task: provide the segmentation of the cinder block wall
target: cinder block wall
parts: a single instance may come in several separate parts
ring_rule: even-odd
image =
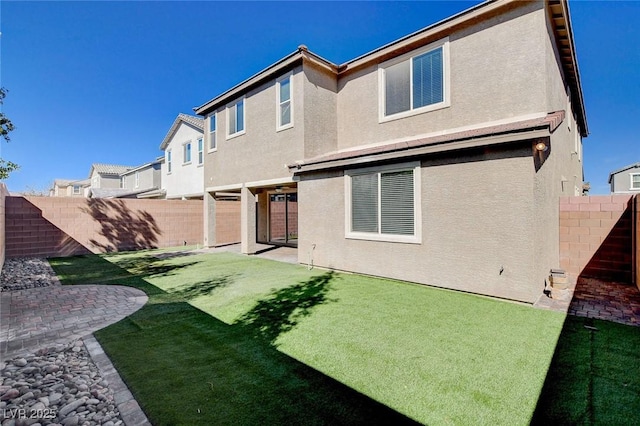
[[[560,266],[567,271],[573,282],[580,276],[597,278],[605,280],[632,283],[633,257],[633,240],[632,225],[633,209],[631,195],[611,195],[607,196],[571,197],[561,197],[560,202]]]
[[[223,245],[241,242],[240,229],[241,225],[240,216],[240,201],[224,200],[218,200],[216,203],[216,245]]]
[[[167,247],[188,244],[202,244],[203,230],[203,212],[201,200],[150,200],[128,199],[81,199],[66,197],[7,197],[5,209],[6,229],[6,257],[40,256],[48,257],[160,247]]]
[[[634,237],[635,245],[635,283],[639,290],[640,288],[640,196],[635,194],[634,199],[634,207],[635,227],[634,231],[635,233]]]
[[[5,209],[6,197],[10,195],[4,183],[0,183],[0,274],[3,267],[6,255],[6,251],[5,246],[6,246],[5,239],[6,234],[5,231]]]

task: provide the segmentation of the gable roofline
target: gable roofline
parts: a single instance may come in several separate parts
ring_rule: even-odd
[[[305,61],[314,63],[336,74],[339,67],[335,64],[308,50],[305,45],[300,45],[295,51],[276,62],[214,98],[198,107],[193,108],[196,114],[203,116],[224,105],[230,101],[244,94],[268,80],[281,73]]]
[[[169,143],[171,139],[175,134],[179,128],[180,124],[184,123],[193,127],[203,133],[204,129],[204,122],[203,118],[182,113],[179,113],[160,145],[160,150],[165,150]]]
[[[447,36],[460,29],[509,11],[527,5],[531,1],[511,0],[488,0],[456,14],[373,50],[347,62],[339,66],[339,76],[341,77],[373,64],[380,63],[416,49]],[[568,5],[567,0],[544,0],[544,7],[550,19],[565,79],[571,90],[572,103],[575,107],[581,135],[585,137],[589,135],[584,102]]]
[[[611,172],[609,175],[608,182],[610,184],[612,180],[614,175],[618,174],[627,170],[635,168],[640,168],[640,162],[636,162],[638,163],[631,164]]]
[[[88,178],[90,179],[94,171],[95,170],[100,176],[105,175],[118,176],[122,173],[135,167],[130,166],[114,165],[110,164],[98,163],[93,163],[90,170]]]
[[[158,164],[164,162],[164,157],[158,157],[156,160],[149,162],[143,164],[120,173],[119,176],[122,177],[149,167],[155,164]]]

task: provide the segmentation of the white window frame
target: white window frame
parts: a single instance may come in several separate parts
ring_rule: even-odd
[[[640,186],[636,187],[633,186],[633,177],[636,176],[640,176],[640,173],[631,173],[629,174],[630,178],[630,190],[634,191],[639,190],[640,190]]]
[[[126,176],[121,176],[121,180],[120,185],[121,189],[125,189],[126,187]]]
[[[419,161],[407,163],[370,167],[345,171],[345,239],[351,239],[390,242],[418,244],[422,244],[422,217],[421,194],[421,166]],[[352,196],[351,177],[355,175],[390,172],[408,171],[413,170],[414,186],[414,235],[408,235],[384,234],[379,231],[377,233],[359,232],[355,232],[351,230],[352,222]],[[378,186],[379,196],[380,198],[380,186]],[[380,220],[380,212],[378,212],[378,220]],[[378,210],[382,207],[378,203]]]
[[[187,165],[192,163],[193,151],[192,147],[192,143],[191,141],[187,141],[182,144],[183,150],[183,165]],[[189,146],[189,155],[190,157],[188,161],[187,159],[187,146]]]
[[[140,178],[139,171],[136,171],[134,174],[135,184],[135,188],[139,188],[140,184]]]
[[[197,151],[197,162],[198,166],[199,166],[203,165],[204,161],[204,137],[199,137],[196,139]]]
[[[276,79],[276,132],[292,128],[294,125],[294,118],[293,95],[293,72],[290,72]],[[283,125],[281,122],[281,107],[283,103],[280,98],[281,89],[280,91],[281,83],[288,79],[289,81],[289,99],[284,102],[289,102],[290,116],[290,122]]]
[[[72,193],[75,195],[77,195],[81,193],[81,189],[80,185],[72,185]],[[57,191],[57,188],[56,189]]]
[[[218,126],[217,119],[217,112],[209,116],[208,138],[207,143],[208,149],[207,147],[207,152],[212,152],[217,151],[217,147],[218,139],[217,134],[218,134],[217,130]],[[211,140],[212,142],[212,133],[215,139],[215,143],[212,148]],[[215,124],[214,125],[214,131],[211,130],[211,123]]]
[[[172,152],[170,148],[168,151],[167,149],[167,155],[166,159],[167,167],[167,174],[171,174],[172,172]]]
[[[232,103],[228,104],[226,108],[227,114],[227,124],[226,139],[228,140],[245,134],[246,130],[247,106],[245,97],[241,97]],[[237,127],[237,106],[241,101],[243,105],[243,129],[234,133],[230,133],[230,118],[232,113],[236,115],[236,129]]]
[[[441,109],[446,108],[450,106],[450,72],[449,37],[440,40],[418,49],[378,65],[379,121],[381,123],[391,121],[416,115]],[[391,66],[398,64],[405,61],[410,61],[415,57],[426,53],[442,47],[443,59],[443,101],[438,103],[427,105],[414,109],[413,106],[413,89],[410,90],[410,109],[406,111],[401,112],[390,115],[385,115],[385,106],[386,102],[385,91],[385,70]],[[412,79],[413,67],[410,67],[410,80],[412,89]]]

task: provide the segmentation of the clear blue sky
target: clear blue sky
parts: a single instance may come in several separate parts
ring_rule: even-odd
[[[137,166],[160,156],[159,145],[178,113],[193,113],[193,109],[295,50],[300,43],[336,64],[344,62],[465,9],[478,2],[120,2],[16,2],[0,1],[1,61],[1,85],[10,90],[2,111],[18,126],[9,144],[2,142],[0,156],[22,165],[6,182],[12,192],[46,189],[55,178],[84,179],[94,162]],[[607,178],[610,171],[640,160],[640,2],[595,2],[571,1],[570,7],[590,131],[584,150],[585,180],[591,182],[592,194],[608,194]]]

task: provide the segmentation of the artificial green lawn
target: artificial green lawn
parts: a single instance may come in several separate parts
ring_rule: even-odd
[[[50,261],[64,284],[122,284],[140,288],[150,296],[147,305],[132,316],[97,333],[97,337],[154,424],[324,424],[411,423],[410,419],[429,424],[527,424],[536,409],[535,421],[563,418],[548,413],[566,413],[569,409],[550,396],[559,389],[546,374],[564,323],[564,315],[506,302],[388,280],[317,270],[229,253],[174,256],[164,250],[56,259]],[[567,366],[556,359],[551,371],[562,376]],[[538,404],[543,382],[546,390]],[[628,385],[637,391],[637,381]]]

